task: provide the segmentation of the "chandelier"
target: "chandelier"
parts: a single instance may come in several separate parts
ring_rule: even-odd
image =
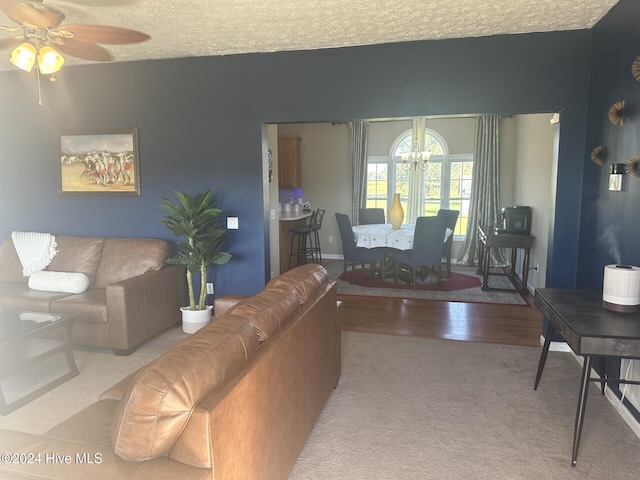
[[[414,139],[412,150],[409,152],[404,152],[400,154],[402,162],[401,167],[404,171],[417,170],[426,171],[428,167],[428,163],[431,156],[431,152],[421,150],[419,144],[420,143],[418,139]]]
[[[426,118],[422,117],[413,119],[411,136],[412,146],[410,151],[400,153],[401,161],[400,165],[403,171],[426,171],[428,167],[428,163],[431,156],[431,152],[427,150],[425,142],[426,138]]]

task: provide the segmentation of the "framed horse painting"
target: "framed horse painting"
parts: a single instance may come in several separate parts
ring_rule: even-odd
[[[140,177],[137,128],[117,130],[74,132],[62,133],[60,143],[60,195],[113,195],[140,196]]]

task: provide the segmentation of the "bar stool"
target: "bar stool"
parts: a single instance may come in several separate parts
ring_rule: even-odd
[[[310,258],[313,263],[313,234],[312,225],[315,223],[316,211],[311,214],[308,224],[292,228],[291,231],[290,256],[288,264],[289,270],[292,266],[292,258],[296,258],[297,265],[301,265],[307,263],[307,258]],[[297,243],[297,247],[294,251],[294,247]]]
[[[318,209],[312,213],[307,224],[302,226],[291,229],[291,236],[290,255],[288,268],[291,268],[292,258],[296,258],[297,265],[301,265],[307,263],[308,258],[313,263],[322,263],[321,254],[319,232],[324,214],[325,210]],[[294,244],[297,244],[297,249],[294,251]]]
[[[317,209],[315,213],[315,218],[310,224],[313,235],[310,250],[311,250],[312,258],[315,257],[315,263],[322,264],[322,260],[321,253],[319,231],[321,229],[323,217],[326,210]]]

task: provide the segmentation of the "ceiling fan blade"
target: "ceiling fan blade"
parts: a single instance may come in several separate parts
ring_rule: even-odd
[[[126,44],[142,42],[151,38],[150,36],[142,32],[119,27],[93,24],[68,24],[54,31],[67,39],[69,36],[74,39],[80,41],[103,44]]]
[[[23,37],[10,37],[6,38],[0,39],[0,50],[4,50],[9,48],[13,48],[17,46],[24,41]]]
[[[40,28],[54,28],[60,25],[65,18],[65,14],[59,10],[48,5],[35,1],[0,0],[0,9],[13,21],[21,25],[25,25]]]
[[[87,60],[105,62],[113,60],[113,57],[109,51],[102,47],[93,43],[80,41],[70,38],[63,39],[65,40],[52,41],[51,44],[62,53],[71,56]]]

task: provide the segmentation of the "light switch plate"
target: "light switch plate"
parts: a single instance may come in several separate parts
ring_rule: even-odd
[[[238,217],[227,217],[227,229],[229,230],[234,229],[238,229],[239,227],[238,221]]]

